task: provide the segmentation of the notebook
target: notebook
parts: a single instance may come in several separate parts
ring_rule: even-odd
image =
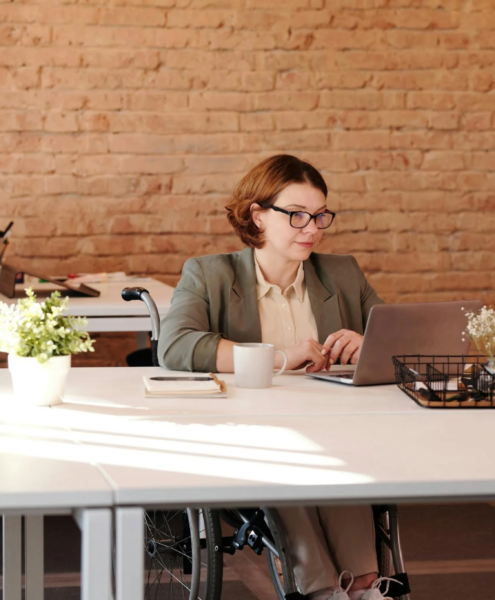
[[[146,397],[156,398],[177,397],[227,397],[227,390],[225,382],[217,378],[215,374],[211,373],[207,374],[172,374],[168,375],[166,374],[148,377],[143,376]]]

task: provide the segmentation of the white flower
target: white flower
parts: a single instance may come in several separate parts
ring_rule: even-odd
[[[468,320],[466,329],[464,333],[469,335],[475,344],[479,352],[487,356],[490,360],[494,360],[495,354],[495,309],[483,306],[478,313],[468,312],[464,312]]]
[[[86,320],[63,315],[67,308],[68,298],[61,299],[59,292],[55,292],[44,302],[36,304],[36,297],[30,287],[26,292],[26,298],[20,299],[16,305],[10,305],[0,302],[0,351],[26,356],[37,357],[39,362],[45,362],[52,356],[59,356],[89,351],[93,351],[93,341],[86,332]]]

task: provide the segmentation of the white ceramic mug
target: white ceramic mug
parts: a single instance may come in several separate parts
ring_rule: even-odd
[[[283,373],[287,364],[287,356],[282,350],[275,350],[274,345],[263,343],[246,343],[234,345],[234,361],[235,383],[236,387],[243,388],[253,388],[258,389],[271,387],[272,383],[272,378]],[[273,373],[275,353],[282,354],[284,362],[282,368]]]

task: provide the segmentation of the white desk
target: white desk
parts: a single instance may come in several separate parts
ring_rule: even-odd
[[[98,465],[111,485],[117,521],[117,563],[121,578],[119,600],[142,597],[142,509],[132,507],[159,507],[262,505],[398,501],[424,501],[454,499],[495,499],[495,472],[493,468],[495,411],[455,411],[422,409],[394,386],[355,388],[309,379],[298,373],[279,377],[270,390],[236,390],[232,384],[232,376],[226,376],[230,397],[223,399],[145,399],[141,377],[159,369],[99,369],[71,369],[65,404],[45,411],[56,426],[70,430],[71,439],[77,443],[86,462]],[[53,459],[43,440],[25,447],[22,456]],[[8,384],[8,372],[0,373],[0,389]],[[21,415],[18,421],[24,428],[33,426]],[[63,449],[63,440],[56,443]]]
[[[99,464],[113,483],[117,503],[169,506],[236,504],[245,503],[360,501],[495,498],[495,475],[492,458],[495,453],[495,410],[430,410],[421,408],[395,386],[354,388],[307,378],[302,374],[291,374],[278,378],[276,387],[266,390],[241,390],[233,387],[231,375],[223,376],[227,382],[229,397],[221,399],[145,399],[141,377],[143,373],[161,372],[158,368],[72,369],[65,403],[51,409],[58,422],[69,428],[94,462]]]
[[[101,295],[97,298],[91,297],[70,297],[68,314],[75,316],[84,316],[88,318],[88,332],[147,332],[151,330],[150,320],[147,309],[143,302],[137,301],[125,302],[121,296],[122,288],[127,287],[144,287],[149,291],[157,306],[160,316],[164,316],[170,307],[173,291],[172,287],[153,279],[138,279],[134,281],[94,284],[90,283],[89,285],[100,291]],[[54,284],[37,284],[34,289],[46,291],[54,289]],[[16,303],[18,299],[8,299],[0,294],[0,300],[9,304]],[[63,295],[64,288],[60,288]]]
[[[21,568],[22,529],[21,518],[25,518],[25,578],[26,600],[41,600],[43,596],[43,514],[72,514],[81,528],[82,536],[81,595],[83,600],[109,600],[111,592],[111,559],[113,491],[101,469],[90,462],[85,448],[74,442],[74,436],[69,430],[57,424],[49,409],[16,410],[7,370],[2,370],[0,388],[0,512],[3,516],[3,600],[20,600],[22,587]]]
[[[219,506],[245,506],[291,504],[325,504],[476,500],[493,501],[495,497],[495,472],[493,467],[495,414],[489,416],[431,413],[427,416],[406,413],[391,415],[339,415],[314,418],[310,417],[192,418],[167,418],[134,424],[132,440],[125,441],[125,433],[115,437],[101,453],[97,436],[82,442],[101,460],[100,464],[114,484],[116,504],[156,507]]]
[[[274,379],[274,387],[264,390],[235,389],[233,373],[219,375],[228,385],[228,398],[193,399],[189,398],[171,399],[152,399],[144,397],[143,374],[164,373],[160,368],[143,367],[139,368],[99,368],[71,369],[65,403],[54,408],[55,411],[66,411],[80,413],[75,419],[88,419],[92,413],[99,413],[98,422],[113,415],[128,418],[144,419],[163,416],[180,417],[257,417],[310,415],[314,417],[339,414],[416,413],[423,414],[427,413],[394,385],[360,388],[316,380],[305,376],[302,372],[288,373]]]
[[[56,410],[67,414],[71,424],[76,416],[86,419],[71,427],[81,442],[99,463],[114,484],[117,513],[131,506],[151,507],[228,506],[373,502],[495,499],[495,472],[493,468],[495,411],[434,411],[422,409],[394,386],[355,389],[308,379],[300,375],[286,375],[270,390],[238,390],[229,384],[229,399],[145,400],[140,381],[141,370],[120,369],[118,384],[109,371],[99,370],[84,391],[85,402],[92,402],[93,417],[77,403],[76,392],[81,391],[78,372],[72,372],[70,403]],[[142,545],[141,515],[129,515],[126,544],[120,544],[117,551],[130,581],[139,580],[143,565],[138,560]],[[136,587],[134,598],[142,597]]]

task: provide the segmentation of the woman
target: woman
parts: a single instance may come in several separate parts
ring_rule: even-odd
[[[381,302],[352,256],[322,255],[314,252],[335,215],[326,208],[327,187],[320,173],[309,164],[289,155],[278,155],[265,160],[251,170],[237,185],[227,207],[229,221],[247,247],[240,252],[190,259],[185,263],[182,276],[174,293],[171,309],[163,321],[159,343],[160,364],[174,370],[233,372],[233,345],[240,342],[265,342],[285,351],[288,358],[287,369],[305,368],[313,372],[328,368],[339,359],[341,363],[356,363],[361,349],[363,332],[371,307]],[[351,599],[382,598],[378,590],[368,591],[378,577],[372,514],[369,507],[350,507],[278,508],[286,529],[295,576],[301,592],[313,600],[325,600],[340,592],[339,600],[349,597],[339,586],[339,572],[351,571],[355,578],[342,578]]]

